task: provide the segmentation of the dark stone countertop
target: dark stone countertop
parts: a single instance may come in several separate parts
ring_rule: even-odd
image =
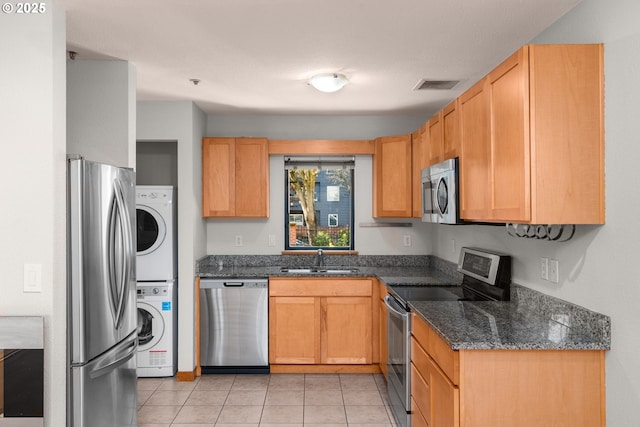
[[[495,349],[520,350],[610,350],[610,317],[512,283],[512,301],[504,302],[436,301],[409,301],[410,309],[428,323],[454,350]],[[411,265],[414,260],[403,257],[394,258],[393,262],[386,262],[393,257],[370,258],[360,263],[349,262],[339,268],[356,268],[358,272],[342,274],[335,273],[281,273],[280,257],[262,257],[259,265],[236,265],[232,262],[223,262],[223,266],[216,260],[209,257],[199,261],[197,271],[200,278],[307,277],[376,277],[388,286],[425,286],[460,285],[461,277],[455,270],[455,264],[430,257],[422,266]],[[293,268],[312,264],[286,265]],[[375,266],[382,260],[381,266]]]
[[[505,302],[481,301],[477,302],[465,301],[409,302],[410,308],[424,320],[455,350],[479,350],[494,349],[517,350],[610,350],[610,341],[608,337],[608,317],[591,312],[594,316],[588,325],[581,324],[570,310],[560,311],[548,317],[526,303],[516,301]],[[577,324],[571,325],[574,318]]]

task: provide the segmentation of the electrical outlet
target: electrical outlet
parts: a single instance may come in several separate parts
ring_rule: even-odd
[[[549,262],[549,271],[548,269],[549,276],[549,280],[553,283],[559,283],[559,261],[557,260],[551,259]]]
[[[540,259],[541,263],[540,264],[540,275],[541,279],[545,280],[549,280],[549,259],[544,257]]]
[[[407,247],[410,246],[411,246],[411,236],[409,235],[404,235],[403,238],[403,245]]]
[[[242,235],[236,235],[235,238],[235,245],[236,247],[240,247],[243,246],[243,240]]]
[[[276,236],[272,234],[269,234],[268,239],[268,246],[276,246]]]

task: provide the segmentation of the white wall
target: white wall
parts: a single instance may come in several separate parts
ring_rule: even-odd
[[[44,410],[46,426],[60,426],[65,424],[66,356],[66,297],[65,218],[66,171],[65,130],[65,17],[63,11],[49,2],[45,2],[46,13],[39,15],[2,14],[0,29],[0,55],[3,59],[0,71],[0,115],[2,123],[0,127],[0,148],[3,160],[0,170],[0,198],[3,208],[0,217],[0,269],[2,276],[0,307],[0,315],[26,315],[43,316],[45,320],[44,343]],[[23,293],[23,266],[26,262],[42,264],[42,293]]]
[[[419,128],[425,121],[426,117],[416,116],[386,115],[382,116],[337,116],[325,115],[321,116],[307,115],[216,115],[207,117],[207,136],[245,136],[266,137],[270,139],[371,139],[381,136],[409,133]]]
[[[457,255],[450,250],[452,238],[458,245],[475,245],[504,251],[514,256],[514,281],[540,291],[578,304],[610,316],[612,321],[612,350],[606,354],[607,402],[607,425],[614,427],[637,426],[640,403],[640,335],[637,330],[640,323],[640,281],[637,270],[638,243],[640,239],[640,192],[636,189],[640,178],[640,121],[638,117],[640,108],[640,3],[635,0],[584,0],[581,4],[533,41],[537,43],[605,43],[605,153],[606,189],[606,226],[580,226],[574,239],[565,243],[553,243],[510,238],[503,229],[479,226],[432,226],[436,239],[434,254],[453,261]],[[554,284],[539,279],[539,260],[542,256],[560,260],[560,284]]]
[[[77,59],[67,61],[67,148],[69,154],[79,154],[89,160],[125,167],[135,168],[136,102],[136,81],[135,66],[125,61],[97,60],[85,60]]]
[[[261,136],[273,139],[371,139],[381,136],[409,133],[418,128],[425,121],[425,117],[391,116],[208,116],[207,136]],[[270,156],[270,215],[268,219],[207,219],[207,254],[280,254],[284,247],[284,156]],[[362,255],[403,254],[425,254],[431,252],[431,241],[424,238],[428,227],[419,220],[373,220],[372,215],[372,156],[357,156],[354,189],[355,222],[354,239],[356,249]],[[361,227],[360,223],[395,222],[411,223],[413,227]],[[412,245],[408,248],[403,245],[403,235],[411,236]],[[242,235],[243,247],[235,247],[235,235]],[[268,246],[269,235],[276,236],[276,246]]]
[[[177,140],[178,174],[178,202],[177,206],[178,216],[178,295],[179,302],[178,323],[178,370],[182,372],[194,371],[195,365],[195,294],[194,290],[195,260],[205,255],[205,228],[201,213],[201,140],[204,135],[206,126],[206,115],[191,102],[181,101],[177,102],[138,102],[137,121],[137,139],[140,141]]]
[[[136,181],[137,185],[170,185],[177,186],[178,182],[177,141],[146,141],[137,143],[136,152]]]

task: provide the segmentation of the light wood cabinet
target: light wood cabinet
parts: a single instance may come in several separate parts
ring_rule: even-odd
[[[422,194],[421,193],[421,172],[423,167],[422,158],[422,129],[419,129],[411,134],[412,170],[412,218],[421,218],[422,214],[421,201]]]
[[[411,134],[376,138],[375,145],[373,179],[373,217],[378,218],[408,218],[412,217],[413,198],[412,187],[412,149]]]
[[[415,413],[414,425],[461,427],[490,426],[495,427],[527,426],[546,427],[571,426],[604,426],[606,421],[605,414],[604,373],[604,352],[592,350],[466,350],[454,351],[414,312],[412,320],[411,387],[412,409]]]
[[[602,45],[531,45],[522,47],[459,98],[461,129],[461,217],[466,220],[491,221],[495,222],[604,224],[603,63]]]
[[[459,182],[460,186],[460,216],[464,219],[473,219],[486,218],[489,214],[488,180],[490,163],[490,138],[489,115],[489,105],[486,87],[486,80],[482,79],[460,96],[459,100],[461,127],[461,149]]]
[[[203,217],[269,217],[269,160],[267,138],[213,138],[205,137],[202,142],[202,203]]]
[[[441,112],[442,116],[442,161],[454,158],[459,156],[460,144],[460,125],[458,105],[458,98],[446,106]]]
[[[270,364],[318,364],[327,365],[372,364],[372,351],[372,288],[373,284],[371,279],[305,278],[271,278],[269,286],[269,356]]]
[[[320,351],[320,299],[313,297],[271,297],[269,303],[269,355],[270,363],[283,364],[311,364],[318,363]]]
[[[428,131],[428,147],[427,166],[433,165],[443,160],[443,131],[442,110],[433,116],[427,123]]]
[[[387,328],[387,308],[384,302],[384,299],[388,292],[385,284],[379,281],[379,295],[380,297],[378,302],[379,322],[379,363],[380,369],[386,379],[388,374],[387,367],[388,351]]]

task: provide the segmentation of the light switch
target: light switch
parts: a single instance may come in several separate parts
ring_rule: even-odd
[[[23,292],[42,292],[42,264],[24,264],[24,283]]]

